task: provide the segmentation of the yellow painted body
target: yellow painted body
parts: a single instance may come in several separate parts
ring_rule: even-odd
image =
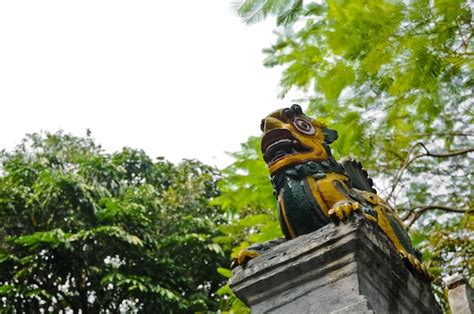
[[[311,193],[323,210],[323,213],[327,216],[329,216],[329,210],[334,207],[335,204],[342,201],[348,200],[347,196],[342,193],[335,187],[334,183],[339,182],[343,186],[346,191],[350,191],[347,185],[348,178],[343,175],[335,173],[328,173],[325,178],[317,180],[313,178],[308,178],[311,189]]]
[[[400,241],[398,237],[388,219],[387,214],[390,213],[392,217],[396,219],[399,224],[403,226],[403,222],[399,218],[397,214],[388,205],[385,201],[376,194],[365,191],[358,191],[359,194],[364,197],[365,200],[373,205],[375,210],[377,213],[377,218],[370,215],[365,216],[370,216],[369,220],[376,222],[382,230],[389,238],[392,242],[395,247],[403,256],[407,256],[409,254]]]

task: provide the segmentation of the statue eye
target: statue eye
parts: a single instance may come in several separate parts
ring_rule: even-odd
[[[264,131],[265,123],[265,119],[262,119],[261,122],[260,128],[262,132]]]
[[[313,135],[317,132],[316,131],[313,125],[309,122],[305,120],[300,118],[296,118],[293,122],[294,127],[299,131],[304,134],[309,135]]]

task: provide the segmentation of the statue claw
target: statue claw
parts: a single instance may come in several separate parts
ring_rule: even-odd
[[[330,209],[328,213],[331,218],[337,223],[337,222],[342,221],[350,217],[351,213],[360,210],[360,205],[358,202],[350,201],[342,201],[337,203]]]
[[[232,259],[231,263],[230,268],[233,269],[239,266],[243,266],[247,261],[252,259],[260,255],[261,254],[257,251],[249,249],[244,249],[240,251],[239,252],[236,257]]]

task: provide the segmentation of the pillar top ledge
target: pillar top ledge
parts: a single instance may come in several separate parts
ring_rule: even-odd
[[[230,287],[238,297],[252,309],[252,313],[284,313],[289,311],[318,313],[343,312],[362,313],[382,313],[386,312],[409,313],[423,312],[442,313],[432,293],[430,284],[417,279],[409,270],[388,238],[376,225],[361,217],[352,217],[350,221],[337,225],[329,224],[316,231],[285,242],[265,252],[242,267],[234,268],[230,283]]]

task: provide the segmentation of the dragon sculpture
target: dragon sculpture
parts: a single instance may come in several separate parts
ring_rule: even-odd
[[[254,245],[239,252],[232,262],[231,268],[241,265],[277,244],[314,231],[332,222],[344,221],[357,212],[370,221],[378,225],[383,233],[390,239],[394,246],[413,273],[423,280],[430,281],[432,277],[421,261],[421,254],[413,248],[411,241],[401,221],[392,208],[376,194],[373,183],[359,162],[349,158],[338,163],[331,153],[329,145],[337,139],[338,134],[321,122],[306,116],[299,105],[293,106],[275,111],[262,120],[261,129],[264,133],[261,144],[263,158],[267,164],[277,200],[280,225],[285,238]]]

